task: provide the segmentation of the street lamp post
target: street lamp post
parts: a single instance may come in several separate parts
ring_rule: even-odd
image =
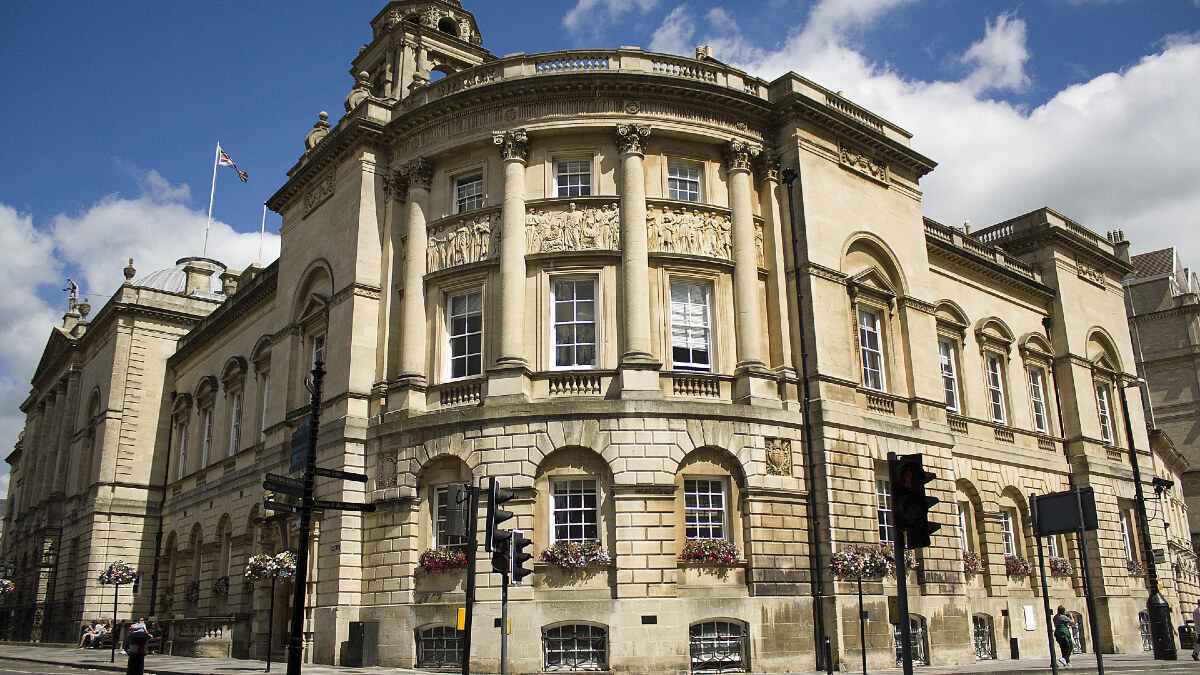
[[[1134,483],[1138,522],[1143,547],[1149,585],[1149,595],[1146,606],[1150,622],[1151,638],[1155,660],[1176,660],[1177,650],[1171,630],[1171,621],[1169,604],[1161,592],[1151,540],[1144,493],[1127,400],[1126,386],[1120,386],[1120,398],[1129,448],[1130,460]],[[1139,387],[1144,381],[1139,378],[1134,385]]]

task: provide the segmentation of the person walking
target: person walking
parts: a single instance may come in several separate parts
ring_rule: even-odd
[[[1070,660],[1073,650],[1073,639],[1071,629],[1075,624],[1074,620],[1067,614],[1064,606],[1058,606],[1056,615],[1053,617],[1054,637],[1060,649],[1062,655],[1059,660],[1060,664],[1067,667],[1071,665]]]
[[[1193,626],[1195,627],[1200,626],[1200,598],[1198,598],[1196,607],[1193,611]],[[1200,660],[1200,639],[1194,641],[1194,646],[1191,655],[1194,661],[1196,660]]]

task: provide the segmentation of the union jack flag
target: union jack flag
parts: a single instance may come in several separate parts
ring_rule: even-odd
[[[236,171],[241,181],[244,183],[248,181],[248,173],[239,169],[231,158],[223,150],[219,149],[219,155],[218,164],[222,166],[230,166]]]

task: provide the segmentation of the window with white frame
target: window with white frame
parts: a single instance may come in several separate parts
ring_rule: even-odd
[[[551,481],[552,499],[553,542],[598,542],[600,534],[599,523],[599,497],[596,479],[590,478],[560,478]]]
[[[232,394],[231,409],[230,430],[228,456],[233,456],[239,452],[242,409],[242,391],[239,389]]]
[[[1015,528],[1016,517],[1015,510],[1010,508],[1001,508],[1001,536],[1005,555],[1017,555],[1017,548]]]
[[[684,495],[685,539],[726,539],[726,482],[720,478],[698,478],[684,480]]]
[[[1060,557],[1060,551],[1057,536],[1050,536],[1045,538],[1046,550],[1047,555],[1053,557]]]
[[[259,443],[265,442],[267,425],[267,416],[270,388],[270,379],[269,372],[264,372],[261,377],[261,409],[260,428]]]
[[[455,179],[455,212],[459,213],[481,208],[483,204],[483,179],[482,174],[473,174]]]
[[[213,438],[213,411],[211,405],[204,409],[203,416],[202,466],[203,467],[208,466],[211,455],[211,449]]]
[[[671,280],[671,331],[673,368],[680,370],[712,371],[711,348],[711,322],[710,293],[711,287],[708,283],[693,281]]]
[[[968,503],[960,501],[958,504],[957,523],[958,535],[960,539],[960,547],[962,551],[971,551],[969,533],[967,525],[967,515],[969,508]]]
[[[456,546],[466,544],[466,538],[460,535],[451,535],[447,533],[447,520],[451,506],[449,502],[449,491],[447,486],[440,486],[435,489],[434,512],[434,530],[435,546]]]
[[[895,542],[895,532],[890,490],[890,480],[886,477],[877,477],[875,482],[877,507],[877,518],[880,544],[891,544]]]
[[[1121,534],[1124,553],[1127,561],[1132,561],[1136,560],[1134,553],[1133,539],[1131,527],[1131,520],[1127,510],[1123,509],[1119,512],[1119,523]]]
[[[694,202],[699,202],[701,198],[701,168],[698,164],[670,161],[668,165],[668,199]]]
[[[450,296],[447,309],[447,325],[448,329],[450,378],[455,379],[478,375],[482,374],[482,323],[483,297],[481,291],[471,291]]]
[[[862,383],[865,388],[881,392],[886,391],[883,352],[883,338],[881,330],[880,311],[859,307],[858,312],[858,318],[860,353],[862,372]]]
[[[1095,386],[1098,414],[1102,439],[1105,443],[1112,444],[1114,441],[1113,428],[1113,424],[1110,401],[1110,390],[1107,384],[1103,383],[1096,383]]]
[[[554,338],[554,366],[558,368],[589,367],[596,365],[597,328],[596,323],[596,279],[556,279],[552,287],[552,309]]]
[[[312,338],[312,349],[310,369],[315,369],[317,362],[325,363],[325,349],[326,339],[323,333]]]
[[[188,423],[185,421],[179,423],[177,428],[178,440],[178,451],[177,456],[178,462],[177,479],[182,479],[186,474],[187,457]]]
[[[955,347],[951,341],[942,338],[938,343],[942,379],[946,409],[951,412],[958,413],[961,409],[959,393],[957,358]]]
[[[605,627],[583,624],[559,626],[543,630],[543,647],[544,669],[548,671],[581,670],[607,670],[608,631]]]
[[[1004,388],[1004,384],[1001,357],[995,354],[987,353],[985,359],[990,418],[994,422],[1003,424],[1007,422]]]
[[[555,194],[559,197],[567,197],[588,196],[592,195],[592,158],[559,159],[555,163]]]
[[[1044,434],[1049,432],[1049,427],[1046,401],[1045,372],[1041,367],[1033,366],[1028,369],[1031,404],[1035,432]]]

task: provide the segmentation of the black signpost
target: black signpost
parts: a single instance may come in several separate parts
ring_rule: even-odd
[[[310,418],[296,428],[291,437],[290,471],[295,472],[303,468],[303,478],[299,479],[267,473],[263,483],[264,490],[300,498],[300,505],[266,499],[263,507],[272,511],[289,513],[300,517],[300,529],[297,556],[287,661],[287,675],[300,675],[303,651],[303,626],[312,513],[314,509],[374,512],[374,504],[359,504],[336,501],[314,500],[313,495],[316,476],[361,482],[367,482],[367,475],[317,467],[315,450],[317,443],[323,380],[325,373],[323,361],[317,361],[314,365],[310,386],[311,400]]]

